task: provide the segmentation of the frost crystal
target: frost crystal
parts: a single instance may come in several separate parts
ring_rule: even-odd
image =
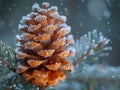
[[[72,41],[70,42],[73,43],[74,43],[73,35],[71,34],[69,35],[68,35],[67,39]]]
[[[45,9],[40,9],[39,12],[47,12],[47,10]]]
[[[19,42],[18,43],[17,41],[16,46],[24,46]],[[17,51],[18,51],[18,50],[17,49]]]
[[[25,25],[19,24],[18,26],[18,30],[20,30],[24,28],[27,28],[28,26],[24,24]]]
[[[20,23],[24,23],[23,24],[28,20],[30,20],[30,18],[26,16],[23,16],[21,20],[20,19]]]
[[[37,13],[33,12],[32,12],[26,16],[30,18],[31,18],[35,15],[37,15]]]
[[[58,9],[58,7],[54,6],[50,6],[52,7],[48,9],[48,11],[52,10],[57,11]]]
[[[48,2],[44,2],[43,1],[42,6],[46,6],[49,7],[50,4]]]
[[[65,23],[63,23],[59,26],[63,27],[67,27],[68,25]]]
[[[69,34],[71,31],[71,27],[69,26],[67,26],[62,28],[61,27],[60,31],[64,31],[64,29],[66,33],[64,34]]]
[[[105,45],[107,45],[110,41],[110,39],[108,39],[105,41]]]
[[[59,14],[58,12],[55,12],[50,15],[50,16],[56,19],[58,19],[60,15]]]
[[[35,17],[35,20],[38,21],[42,20],[46,18],[48,18],[44,15],[39,15]]]
[[[70,56],[74,57],[75,56],[75,52],[76,52],[75,48],[71,47],[69,47],[68,50],[70,53],[69,52]]]
[[[38,3],[36,3],[32,6],[32,10],[35,11],[35,10],[39,11],[40,9],[40,7]]]
[[[36,25],[31,25],[28,27],[28,31],[31,32],[33,32],[39,29],[41,26],[39,23],[36,27]]]
[[[63,22],[66,22],[67,20],[66,16],[61,15],[60,18]]]
[[[18,40],[22,40],[21,39],[20,35],[16,35],[16,37]]]

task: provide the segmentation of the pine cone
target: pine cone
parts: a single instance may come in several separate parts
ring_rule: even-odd
[[[39,7],[39,4],[35,3],[32,8],[33,12],[32,12],[26,16],[23,16],[18,27],[22,34],[16,35],[16,47],[17,45],[16,51],[16,55],[18,59],[19,59],[21,63],[17,68],[17,72],[24,77],[25,81],[30,82],[31,82],[35,85],[41,87],[46,87],[52,85],[52,86],[57,85],[60,80],[63,81],[65,80],[66,76],[63,71],[64,70],[70,70],[72,69],[72,65],[71,64],[67,59],[67,57],[71,55],[71,51],[68,48],[69,44],[73,43],[73,37],[70,33],[69,35],[71,28],[65,23],[66,21],[66,17],[61,15],[61,17],[58,12],[58,8],[55,6],[48,8],[49,7],[49,3],[45,2],[42,4],[42,8]]]

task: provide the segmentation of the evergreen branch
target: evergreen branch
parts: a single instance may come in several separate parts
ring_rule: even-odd
[[[102,82],[115,82],[120,81],[119,72],[120,74],[120,67],[107,66],[103,65],[85,65],[84,63],[84,68],[82,68],[81,73],[79,73],[80,71],[73,72],[71,76],[70,74],[68,79],[73,80],[78,80],[82,82],[86,81],[87,80],[104,81]]]
[[[73,81],[71,80],[76,81],[80,83],[83,83],[90,80],[98,82],[110,82],[112,83],[119,82],[113,78],[108,79],[108,78],[101,77],[97,78],[92,77],[84,78],[79,78],[77,77],[70,80]]]
[[[15,55],[14,50],[11,46],[8,46],[5,42],[1,41],[0,42],[0,57],[4,59],[8,59],[13,60],[15,59]]]
[[[75,47],[76,53],[75,58],[77,58],[74,62],[73,60],[73,65],[75,66],[81,62],[83,60],[88,58],[89,56],[89,60],[92,56],[92,60],[98,59],[98,57],[102,57],[107,55],[109,54],[105,51],[108,51],[112,49],[112,48],[107,46],[107,45],[110,41],[110,40],[103,36],[101,32],[98,33],[97,30],[93,30],[93,31],[88,33],[81,37],[79,38],[81,39],[77,40],[76,41],[73,45],[74,49]]]
[[[0,61],[1,61],[3,65],[7,66],[10,70],[15,71],[15,69],[17,65],[17,61],[16,61],[14,49],[10,46],[9,46],[3,42],[1,40],[0,42]]]
[[[90,86],[88,85],[92,85],[93,90],[103,90],[102,87],[103,86],[104,86],[104,90],[119,90],[120,86],[120,67],[116,67],[103,65],[89,65],[85,64],[83,68],[80,68],[81,70],[82,71],[78,70],[70,74],[68,72],[67,76],[67,80],[63,83],[61,83],[58,87],[54,88],[57,90],[61,90],[62,87],[62,90],[69,90],[67,89],[75,90],[79,90],[81,88],[81,90],[88,90],[90,89]],[[110,88],[111,87],[116,89],[107,89],[108,87]],[[89,87],[87,88],[86,88],[86,84],[86,82]],[[82,88],[82,86],[83,87],[87,89],[83,89]],[[97,88],[97,89],[94,88],[98,87]]]
[[[95,51],[100,47],[103,45],[104,45],[105,41],[101,41],[103,42],[100,42],[94,47],[90,49],[79,58],[72,64],[75,66],[79,63],[83,61],[82,60],[90,54],[90,51],[94,50]]]
[[[14,68],[4,60],[0,58],[1,63],[9,69],[14,72],[16,72],[16,69]]]

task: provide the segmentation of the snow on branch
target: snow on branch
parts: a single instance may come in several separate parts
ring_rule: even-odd
[[[65,82],[60,84],[60,85],[54,88],[57,90],[69,90],[67,89],[76,90],[119,90],[120,86],[120,67],[116,67],[103,65],[89,65],[85,64],[83,68],[80,68],[83,70],[75,72],[74,72],[71,74],[68,73],[68,77],[66,81]],[[93,89],[90,89],[91,88]]]
[[[15,56],[14,49],[13,48],[9,46],[5,43],[1,41],[0,42],[0,79],[1,77],[0,82],[0,88],[4,89],[5,90],[10,90],[8,86],[9,85],[5,83],[7,82],[9,81],[10,83],[13,81],[11,80],[10,80],[7,79],[9,79],[15,76],[15,73],[13,72],[17,71],[15,69],[16,65],[15,60]],[[6,89],[3,88],[4,86],[5,88]],[[7,81],[6,80],[9,80],[8,81]]]
[[[3,65],[13,71],[15,71],[14,67],[16,66],[14,62],[15,62],[15,58],[14,49],[6,44],[4,42],[0,41],[0,72],[1,70],[5,71],[8,69],[4,68],[3,68],[2,64]]]
[[[73,72],[74,75],[70,75],[70,80],[80,80],[78,81],[83,82],[90,79],[91,80],[99,81],[112,82],[120,81],[120,76],[119,78],[120,74],[120,67],[107,66],[103,65],[89,65],[85,64],[84,67],[83,67],[81,72],[79,71],[77,71],[81,73],[76,73],[75,71],[75,75]]]
[[[93,31],[88,33],[81,37],[79,38],[81,39],[77,40],[76,41],[73,45],[74,49],[75,47],[76,53],[75,58],[77,58],[77,60],[73,62],[74,66],[75,66],[84,59],[87,59],[89,56],[89,58],[92,57],[92,59],[96,59],[95,60],[99,58],[97,57],[101,57],[106,56],[109,54],[105,51],[108,51],[112,49],[111,47],[107,46],[107,45],[110,41],[111,40],[107,38],[102,35],[102,32],[99,32],[98,34],[97,30],[93,30]]]

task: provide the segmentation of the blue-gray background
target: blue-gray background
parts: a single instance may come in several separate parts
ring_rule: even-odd
[[[29,13],[31,12],[31,8],[33,4],[37,2],[40,4],[45,1],[48,1],[52,5],[58,6],[59,10],[60,13],[66,16],[67,16],[67,22],[72,28],[72,32],[74,36],[75,40],[76,39],[88,32],[94,30],[92,29],[96,29],[99,31],[103,32],[103,34],[107,37],[111,39],[110,45],[111,45],[113,49],[108,57],[101,58],[101,61],[110,65],[119,66],[120,64],[120,0],[0,0],[0,40],[2,40],[11,45],[14,47],[15,47],[15,36],[18,32],[17,28],[20,20],[22,16],[24,16]]]

